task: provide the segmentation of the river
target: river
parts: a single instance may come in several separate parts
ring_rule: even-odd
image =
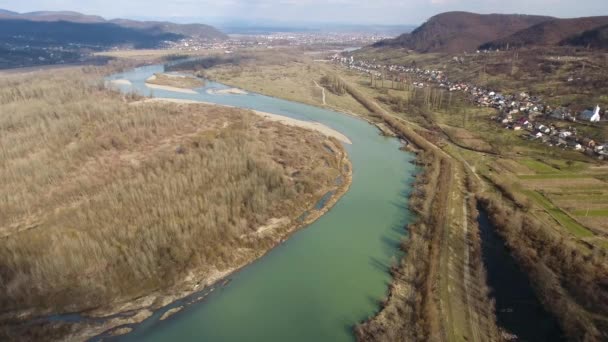
[[[328,110],[257,94],[219,94],[209,91],[229,88],[219,83],[209,82],[195,94],[190,94],[147,88],[144,81],[153,74],[164,70],[162,65],[144,67],[112,76],[110,80],[127,79],[131,84],[118,85],[123,91],[158,97],[196,100],[257,110],[303,120],[319,122],[337,130],[349,137],[353,145],[345,145],[353,166],[353,181],[350,189],[330,211],[312,224],[293,235],[285,242],[255,262],[230,276],[230,281],[225,287],[218,287],[202,301],[189,306],[165,321],[159,321],[159,316],[170,307],[159,310],[153,317],[134,327],[133,332],[118,339],[124,341],[351,341],[355,338],[352,329],[355,324],[372,315],[379,309],[379,301],[386,296],[391,279],[388,270],[392,259],[399,258],[398,244],[405,234],[404,226],[413,219],[407,208],[407,200],[416,170],[411,161],[415,158],[413,154],[400,151],[401,143],[396,139],[381,136],[375,127],[360,119]]]

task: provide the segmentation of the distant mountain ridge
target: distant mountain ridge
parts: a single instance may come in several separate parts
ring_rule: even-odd
[[[410,33],[404,34],[394,39],[381,41],[375,44],[374,47],[394,47],[405,48],[421,52],[447,52],[454,53],[475,50],[484,43],[508,36],[531,26],[553,19],[552,17],[514,14],[480,14],[465,12],[446,12],[432,17],[426,22]]]
[[[7,43],[9,46],[37,48],[65,47],[78,45],[82,48],[87,48],[97,50],[108,47],[127,44],[137,48],[153,48],[165,41],[173,41],[181,39],[183,36],[171,33],[162,33],[154,34],[144,31],[127,28],[109,23],[86,23],[62,21],[35,21],[6,19],[0,21],[0,48]]]
[[[228,38],[228,36],[211,26],[203,24],[178,24],[169,22],[151,21],[138,21],[126,19],[114,19],[109,21],[109,22],[123,27],[137,29],[161,34],[166,33],[176,34],[184,36],[202,39],[211,39],[224,40]]]
[[[403,34],[393,39],[385,40],[375,43],[373,47],[403,48],[423,53],[434,52],[454,53],[469,52],[479,49],[498,49],[539,46],[560,46],[564,45],[608,49],[608,16],[587,17],[563,19],[551,17],[513,14],[478,14],[466,12],[446,12],[432,17],[426,22],[410,33]]]
[[[580,40],[574,38],[580,35],[587,31],[592,31],[597,28],[608,25],[608,16],[598,16],[596,17],[588,17],[561,19],[555,19],[534,25],[511,35],[500,39],[483,44],[481,47],[485,49],[503,49],[507,47],[542,46],[569,45],[579,45]]]
[[[168,22],[148,21],[139,21],[124,19],[119,19],[107,20],[100,16],[83,14],[78,12],[66,11],[41,11],[25,13],[18,13],[6,10],[0,9],[0,20],[22,20],[36,22],[66,22],[86,24],[112,24],[125,28],[139,30],[146,34],[155,35],[159,35],[170,34],[201,39],[218,40],[224,40],[228,38],[226,34],[223,33],[211,26],[203,24],[177,24]]]

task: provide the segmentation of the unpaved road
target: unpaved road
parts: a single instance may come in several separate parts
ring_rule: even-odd
[[[325,88],[321,86],[315,81],[313,81],[317,87],[321,89],[322,91],[322,101],[323,105],[326,105],[326,99]]]

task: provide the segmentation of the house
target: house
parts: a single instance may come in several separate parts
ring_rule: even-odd
[[[522,117],[520,118],[516,121],[518,125],[524,126],[528,125],[529,122],[527,118],[526,117]]]
[[[567,110],[564,108],[558,108],[551,112],[549,115],[550,118],[559,120],[563,120],[565,119],[567,114]]]
[[[567,141],[567,146],[576,150],[581,150],[582,148],[581,144],[575,141],[571,140],[569,141]]]
[[[590,148],[594,148],[596,146],[596,142],[593,140],[589,138],[583,138],[581,141],[582,144],[586,147]]]
[[[544,125],[540,124],[539,124],[534,128],[540,132],[544,133],[545,134],[549,134],[551,132],[550,128]]]
[[[595,110],[586,110],[582,112],[579,116],[580,119],[585,121],[594,122],[599,122],[600,120],[600,114],[599,116],[600,111],[600,107],[596,106]]]

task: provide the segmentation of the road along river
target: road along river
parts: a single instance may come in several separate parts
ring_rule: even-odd
[[[285,242],[252,264],[231,275],[226,286],[219,286],[202,301],[189,305],[165,321],[159,319],[171,306],[162,309],[149,319],[134,327],[134,331],[118,339],[125,341],[349,341],[354,339],[351,327],[379,310],[379,301],[386,296],[390,280],[389,269],[391,262],[399,259],[398,242],[406,235],[404,226],[414,218],[407,208],[407,200],[416,169],[411,162],[415,155],[398,150],[402,146],[397,139],[380,136],[377,128],[358,118],[327,110],[257,94],[240,94],[224,91],[230,87],[209,81],[203,88],[194,89],[196,93],[188,93],[148,88],[144,81],[155,73],[165,71],[162,65],[144,67],[112,76],[108,80],[123,80],[112,84],[125,92],[135,92],[148,96],[199,101],[250,109],[323,124],[340,132],[349,138],[352,144],[345,144],[353,166],[353,181],[350,189],[331,210],[312,224],[293,235]]]

